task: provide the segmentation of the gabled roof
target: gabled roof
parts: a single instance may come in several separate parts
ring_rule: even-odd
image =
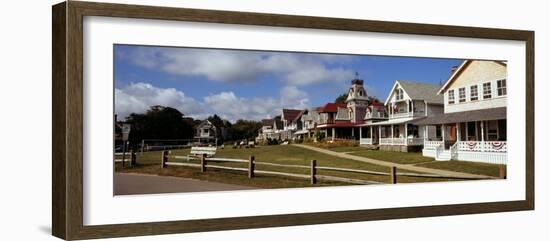
[[[403,80],[397,80],[395,83],[388,96],[385,103],[387,105],[395,89],[399,85],[411,100],[423,100],[430,104],[444,104],[443,97],[437,94],[440,87],[439,85],[424,83],[415,81]]]
[[[449,78],[442,87],[438,90],[437,94],[439,95],[443,94],[450,85],[450,84],[456,80],[473,61],[478,61],[476,60],[464,60],[461,65],[453,72]],[[502,65],[506,66],[508,64],[504,61],[493,61],[495,62]]]
[[[345,108],[346,106],[345,104],[337,103],[328,103],[323,106],[319,108],[319,113],[334,113],[338,112],[338,108]]]
[[[293,119],[293,121],[297,121],[300,120],[303,115],[308,113],[308,110],[306,109],[302,110],[301,110],[299,114]]]
[[[283,109],[282,112],[282,116],[281,116],[283,120],[292,121],[296,119],[302,112],[304,110],[287,109]]]
[[[209,126],[209,128],[216,129],[216,126],[211,123],[208,119],[203,120],[199,125],[198,124],[196,128],[198,129],[202,128],[206,126]]]
[[[273,126],[274,122],[274,119],[262,119],[262,126]]]

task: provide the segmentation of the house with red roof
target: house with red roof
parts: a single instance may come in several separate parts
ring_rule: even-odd
[[[283,140],[287,140],[294,139],[294,133],[302,129],[303,125],[302,121],[301,120],[302,115],[306,112],[306,110],[290,109],[282,109],[281,119],[283,124],[283,130],[280,131],[281,139]]]
[[[308,136],[313,137],[316,132],[332,141],[341,139],[352,140],[358,140],[362,139],[362,134],[363,130],[367,131],[363,124],[373,122],[380,120],[385,120],[385,110],[382,104],[377,102],[371,103],[363,84],[363,80],[355,78],[351,82],[351,86],[348,90],[345,103],[327,103],[323,106],[311,110],[302,118],[304,125],[308,131]]]

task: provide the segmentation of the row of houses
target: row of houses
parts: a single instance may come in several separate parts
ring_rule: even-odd
[[[396,80],[384,103],[370,101],[363,85],[363,80],[352,79],[345,104],[329,103],[319,107],[303,110],[283,109],[280,116],[262,121],[263,126],[257,138],[258,142],[268,138],[285,140],[305,138],[315,139],[321,137],[331,140],[350,139],[358,140],[361,146],[378,148],[382,150],[401,151],[422,151],[423,155],[435,158],[437,160],[455,160],[474,161],[503,164],[507,163],[506,111],[507,99],[506,86],[507,64],[502,61],[467,60],[452,70],[449,78],[442,86],[412,81]]]

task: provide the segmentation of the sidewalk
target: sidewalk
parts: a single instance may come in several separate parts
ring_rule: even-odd
[[[456,178],[468,178],[491,179],[495,179],[495,177],[473,174],[452,171],[444,170],[422,167],[400,164],[363,157],[351,155],[346,153],[343,153],[332,151],[325,149],[302,144],[292,144],[295,146],[302,148],[319,152],[324,154],[331,155],[337,157],[354,160],[358,161],[377,165],[390,167],[394,166],[399,169],[404,170],[414,171],[424,173],[446,176]]]
[[[114,195],[144,194],[170,193],[191,192],[216,191],[245,190],[254,189],[258,189],[260,188],[237,185],[220,183],[193,179],[165,176],[150,175],[146,174],[122,173],[115,173],[114,180]]]

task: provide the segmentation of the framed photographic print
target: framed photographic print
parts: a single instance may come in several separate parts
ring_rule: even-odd
[[[53,6],[53,136],[52,225],[53,235],[68,240],[330,223],[527,210],[534,210],[534,32],[530,31],[238,12],[68,1]]]

